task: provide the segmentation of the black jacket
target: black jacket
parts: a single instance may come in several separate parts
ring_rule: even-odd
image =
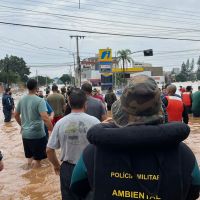
[[[13,105],[14,103],[12,98],[9,94],[5,93],[4,92],[2,99],[2,104],[4,109],[8,110],[12,110],[13,109]]]
[[[83,153],[83,155],[76,167],[73,174],[71,187],[74,192],[80,196],[85,196],[90,190],[94,190],[94,200],[134,199],[151,199],[174,200],[193,200],[198,198],[199,194],[200,181],[198,165],[196,164],[196,160],[193,153],[186,145],[181,142],[189,135],[190,130],[186,124],[178,123],[170,123],[172,124],[152,125],[148,125],[132,126],[124,128],[119,128],[112,124],[99,124],[90,129],[88,133],[88,139],[92,145],[88,146]],[[81,164],[83,165],[82,169],[86,170],[87,180],[81,176]],[[77,178],[77,168],[79,168],[79,181]]]

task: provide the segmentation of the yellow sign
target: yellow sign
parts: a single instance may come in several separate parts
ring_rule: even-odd
[[[99,49],[99,62],[112,62],[112,50],[110,49]]]
[[[144,70],[144,68],[139,67],[136,67],[132,68],[126,68],[125,67],[124,72],[128,73],[135,72],[143,72]],[[112,72],[115,73],[122,73],[123,71],[123,69],[121,68],[112,68]]]
[[[103,73],[102,76],[107,77],[112,75],[112,73]]]

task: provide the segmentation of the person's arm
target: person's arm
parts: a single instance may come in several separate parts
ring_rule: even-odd
[[[56,155],[55,150],[55,149],[59,149],[60,147],[60,141],[58,136],[59,130],[59,125],[57,122],[56,125],[54,127],[49,139],[46,150],[47,154],[47,156],[49,160],[52,164],[54,168],[55,173],[58,175],[59,175],[60,171],[60,164]]]
[[[195,161],[195,165],[192,173],[192,182],[187,196],[186,200],[194,200],[198,199],[200,192],[200,172],[197,161]]]
[[[187,109],[185,105],[182,106],[184,106],[182,115],[183,121],[185,124],[188,124],[189,119]]]
[[[52,121],[54,117],[54,112],[50,112],[52,113],[49,115],[50,120]]]
[[[41,99],[41,100],[38,107],[38,111],[42,119],[50,132],[51,130],[52,132],[53,126],[51,122],[47,113],[47,107],[44,99]]]
[[[21,126],[21,120],[20,113],[16,111],[15,110],[14,116],[18,124]]]
[[[83,156],[81,154],[81,156],[73,171],[71,181],[70,188],[77,196],[85,198],[87,195],[91,190],[91,189],[87,175],[87,170],[83,160]]]
[[[52,148],[47,147],[46,152],[47,152],[47,156],[49,160],[52,164],[54,168],[54,170],[56,174],[56,175],[60,175],[60,164],[56,155],[55,149],[50,149]]]
[[[51,131],[53,130],[53,126],[47,113],[48,112],[40,112],[40,115],[42,119],[50,132]]]
[[[168,101],[166,97],[161,97],[161,99],[165,107],[166,109],[168,105]]]
[[[63,112],[65,113],[66,109],[66,105],[65,98],[62,96],[61,104],[63,108]]]

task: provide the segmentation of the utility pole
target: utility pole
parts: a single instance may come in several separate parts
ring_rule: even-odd
[[[72,38],[76,38],[76,42],[77,54],[77,68],[75,72],[75,74],[76,84],[81,87],[81,66],[80,62],[79,49],[79,39],[83,39],[86,37],[84,36],[73,35],[69,37],[72,39]]]
[[[80,0],[79,1],[79,10],[80,8]]]
[[[38,71],[36,69],[36,76],[37,84],[39,84],[38,81]]]
[[[47,74],[46,76],[46,88],[47,86]]]

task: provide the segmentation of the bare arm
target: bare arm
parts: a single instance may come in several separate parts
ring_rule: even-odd
[[[105,114],[101,116],[101,120],[102,122],[106,120],[107,119],[107,115]]]
[[[49,116],[50,120],[52,121],[54,117],[54,112],[51,112]]]
[[[40,115],[42,119],[50,132],[51,130],[52,132],[53,126],[47,113],[48,112],[41,112]]]
[[[58,175],[60,175],[60,164],[58,160],[56,155],[55,150],[48,147],[47,146],[46,153],[47,151],[47,156],[49,160],[52,164],[54,168],[55,173]]]
[[[21,126],[21,122],[20,113],[19,113],[15,111],[14,116],[18,124]]]

